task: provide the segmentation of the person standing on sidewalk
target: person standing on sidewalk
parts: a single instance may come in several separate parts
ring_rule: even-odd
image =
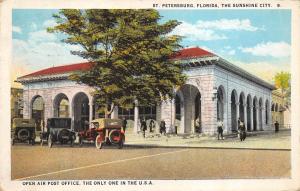
[[[160,134],[163,134],[164,132],[164,136],[166,134],[166,130],[165,121],[163,120],[161,120],[160,125]]]
[[[147,129],[147,126],[146,121],[144,118],[141,123],[141,127],[143,132],[143,136],[145,139],[145,133]]]
[[[153,128],[155,128],[155,123],[153,119],[151,119],[149,125],[149,129],[151,134],[153,132]]]
[[[218,140],[220,140],[220,135],[222,140],[223,138],[224,140],[223,133],[223,122],[219,119],[221,118],[218,118],[217,125],[218,136]]]
[[[238,128],[240,140],[243,141],[246,139],[246,131],[245,126],[243,122],[244,121],[240,121],[240,124]]]
[[[126,118],[123,118],[123,123],[122,124],[123,130],[125,133],[127,125],[127,121]]]
[[[275,133],[278,133],[279,129],[279,124],[277,120],[274,125],[275,127]]]

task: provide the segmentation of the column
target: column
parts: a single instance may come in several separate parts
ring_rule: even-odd
[[[75,130],[74,129],[75,127],[74,126],[74,105],[73,107],[72,102],[69,102],[69,115],[71,119],[71,129]],[[72,100],[71,98],[70,100]]]
[[[250,130],[253,131],[253,127],[254,129],[253,124],[253,107],[251,103],[249,107],[250,107]]]
[[[256,109],[256,130],[259,130],[260,127],[259,122],[259,107],[258,106],[254,109]]]
[[[262,117],[262,122],[261,120],[262,126],[261,127],[262,129],[260,130],[265,130],[266,129],[266,125],[265,114],[265,107],[261,107]]]
[[[139,111],[138,106],[138,102],[136,99],[135,103],[134,112],[134,132],[137,133],[139,128]]]
[[[93,113],[93,102],[91,101],[89,101],[89,126],[91,129],[91,125]]]
[[[240,117],[239,106],[239,102],[236,102],[236,127],[233,128],[236,130],[238,129],[238,120]]]
[[[115,105],[114,109],[111,114],[111,119],[118,119],[118,107],[116,106]]]
[[[247,132],[247,104],[242,105],[244,106],[244,125]]]

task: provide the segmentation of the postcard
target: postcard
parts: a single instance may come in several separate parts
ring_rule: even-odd
[[[85,1],[77,0],[67,2],[30,0],[26,1],[4,1],[0,3],[1,33],[0,82],[1,97],[0,110],[1,136],[1,161],[0,186],[3,191],[18,190],[26,191],[37,190],[199,190],[299,190],[299,112],[299,62],[298,53],[300,49],[299,29],[300,3],[296,1],[156,1],[137,0],[127,1]]]

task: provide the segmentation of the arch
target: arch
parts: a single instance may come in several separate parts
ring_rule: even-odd
[[[217,119],[220,119],[222,122],[224,119],[224,107],[226,100],[225,95],[226,95],[224,87],[221,85],[220,85],[217,90]]]
[[[259,110],[259,130],[263,130],[263,116],[262,118],[263,110],[263,101],[261,97],[259,100],[259,108],[258,106]]]
[[[245,122],[244,115],[245,113],[244,109],[245,101],[245,97],[244,92],[241,92],[239,98],[239,117],[241,121]]]
[[[252,120],[251,115],[252,103],[252,99],[250,94],[248,94],[247,97],[247,102],[246,100],[247,106],[247,131],[251,131],[251,125],[252,121],[250,120]]]
[[[90,116],[89,109],[89,99],[86,93],[82,92],[78,92],[73,98],[72,100],[72,104],[74,120],[74,130],[77,131],[85,129],[87,129],[89,125],[89,114]]]
[[[258,115],[258,101],[256,96],[254,96],[253,101],[253,130],[256,131],[258,127],[258,119],[257,121]]]
[[[269,101],[270,100],[266,99],[265,104],[265,124],[269,124],[269,111],[270,113],[269,108]]]
[[[195,117],[194,115],[195,122],[194,127],[195,125],[195,131],[196,133],[200,133],[202,132],[201,121],[201,96],[200,92],[196,92],[198,93],[196,94],[194,104],[195,102]]]
[[[237,129],[237,103],[238,98],[236,90],[234,90],[236,89],[232,90],[231,95],[231,122],[232,126],[231,127],[231,131],[236,131]]]
[[[175,118],[174,125],[177,126],[178,129],[181,129],[182,132],[184,129],[184,96],[181,90],[179,90],[176,92],[175,101]]]
[[[30,105],[31,112],[31,116],[30,117],[35,120],[36,126],[36,131],[41,131],[42,129],[42,123],[44,123],[45,107],[44,108],[45,103],[43,97],[39,95],[35,95],[31,100]]]
[[[54,117],[70,117],[69,114],[69,100],[67,96],[63,93],[60,93],[56,95],[53,101],[54,115]]]
[[[201,97],[201,93],[197,87],[191,84],[185,84],[178,90],[177,94],[180,98],[180,121],[178,120],[178,116],[174,124],[176,125],[180,124],[180,132],[185,133],[192,133],[196,131],[195,126],[197,118],[196,117],[196,107],[198,107],[198,112],[199,110],[200,112],[199,107],[201,107]],[[178,105],[179,100],[177,96],[177,102],[178,106],[177,107],[177,111],[179,111],[179,103]],[[202,116],[197,116],[200,117],[200,123],[202,120]],[[181,90],[182,94],[182,98],[179,93]],[[198,99],[196,104],[196,99]],[[176,101],[175,99],[175,103],[176,105]],[[199,96],[200,93],[200,98]]]

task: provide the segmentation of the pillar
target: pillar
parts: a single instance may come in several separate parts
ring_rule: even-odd
[[[237,131],[238,127],[238,120],[240,117],[239,106],[239,102],[236,102],[236,127],[235,127]]]
[[[247,104],[242,105],[244,106],[244,124],[246,131],[247,129]]]
[[[114,109],[111,114],[111,119],[118,119],[118,107],[116,106],[115,105]]]
[[[91,125],[93,113],[93,103],[91,99],[89,102],[89,126],[91,129]]]
[[[258,106],[254,109],[256,109],[256,130],[259,130],[260,126],[259,121],[259,114],[260,116],[259,111],[259,107]]]
[[[139,128],[139,111],[138,106],[138,102],[136,99],[135,103],[134,112],[134,132],[137,133]]]
[[[260,130],[265,130],[266,129],[266,125],[265,114],[265,107],[261,107],[262,117],[262,122],[261,120],[262,126],[261,127],[262,129]]]
[[[250,107],[250,130],[253,131],[253,127],[254,129],[253,124],[253,107],[251,103],[249,107]]]

